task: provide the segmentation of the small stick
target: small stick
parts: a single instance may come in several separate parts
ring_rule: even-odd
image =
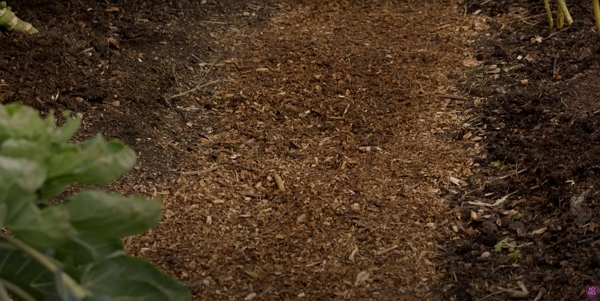
[[[543,249],[549,249],[553,248],[567,240],[571,238],[571,235],[570,234],[568,235],[562,239],[549,246],[548,246]]]
[[[503,293],[502,291],[497,291],[482,298],[477,300],[477,301],[481,301],[489,298],[495,295]]]
[[[194,88],[190,90],[184,92],[170,97],[170,99],[171,99],[189,94],[190,93],[199,89],[215,83],[219,82],[218,79],[217,81],[213,81],[200,86],[201,85],[198,85]],[[199,82],[201,82],[206,78],[207,74],[211,71],[215,64],[215,62],[213,62],[203,75]]]
[[[397,246],[399,245],[394,245],[391,247],[383,250],[377,251],[373,254],[376,256],[378,256],[384,254],[393,250],[399,247]]]
[[[169,99],[172,99],[184,96],[197,90],[202,88],[219,82],[219,80],[214,80],[216,81],[212,81],[205,84],[196,86],[196,87],[184,92],[169,97]]]
[[[527,171],[527,169],[523,169],[521,170],[514,172],[516,173],[512,173],[502,176],[501,176],[496,179],[501,180],[502,180],[510,177],[514,175],[517,175]]]
[[[198,175],[214,171],[215,170],[219,167],[218,166],[214,166],[212,167],[207,169],[195,171],[181,172],[179,173],[182,175]]]
[[[548,36],[542,39],[546,40],[552,37],[569,29],[568,27],[566,28],[564,28],[554,32],[548,35]]]

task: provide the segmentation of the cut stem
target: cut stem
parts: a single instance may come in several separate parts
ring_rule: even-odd
[[[564,14],[560,7],[557,10],[557,29],[563,29],[564,25]]]
[[[549,28],[553,28],[554,26],[554,22],[551,9],[549,4],[549,0],[543,0],[544,4],[546,10],[549,23]]]
[[[2,1],[0,4],[0,27],[3,27],[10,31],[19,32],[24,32],[29,34],[33,34],[38,33],[38,30],[29,23],[23,21],[16,16],[11,10],[11,8],[6,5],[6,2]]]
[[[566,19],[568,25],[571,25],[573,22],[573,20],[568,10],[566,5],[565,0],[557,0],[558,7]]]

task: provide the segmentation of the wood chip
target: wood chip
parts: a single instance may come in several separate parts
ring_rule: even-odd
[[[361,286],[365,285],[370,276],[370,272],[368,271],[362,271],[357,274],[354,286]]]
[[[273,177],[279,190],[283,192],[285,191],[284,181],[282,179],[276,172],[275,174],[274,172]]]
[[[362,152],[367,152],[380,151],[383,150],[379,147],[375,146],[362,146],[358,149]]]

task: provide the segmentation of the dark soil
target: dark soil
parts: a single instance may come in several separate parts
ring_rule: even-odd
[[[433,1],[192,1],[70,1],[36,0],[9,3],[22,19],[33,22],[41,33],[33,36],[0,32],[0,103],[22,103],[46,112],[68,110],[83,114],[84,124],[77,141],[99,134],[123,140],[139,154],[134,172],[108,187],[126,194],[137,193],[164,197],[164,219],[156,229],[125,241],[126,250],[134,255],[144,257],[189,286],[197,300],[504,300],[519,296],[527,300],[583,300],[586,286],[600,284],[600,193],[597,188],[600,169],[600,39],[595,33],[590,3],[568,3],[575,22],[565,30],[548,29],[542,1]],[[496,253],[495,246],[506,238],[507,245]]]
[[[475,43],[475,53],[482,64],[464,84],[464,89],[484,103],[480,110],[482,117],[475,122],[484,134],[487,153],[479,158],[481,172],[470,180],[470,188],[455,195],[456,204],[461,206],[466,235],[449,246],[448,278],[456,284],[451,291],[456,300],[507,300],[508,293],[496,294],[499,287],[523,291],[517,284],[520,280],[528,290],[527,300],[582,300],[587,298],[586,287],[600,284],[600,235],[597,228],[600,222],[600,194],[598,190],[600,166],[600,40],[596,34],[590,2],[568,3],[575,22],[565,30],[549,29],[542,2],[506,1],[467,1],[467,13],[480,13],[490,27],[490,35],[480,37]],[[504,238],[520,246],[512,250],[492,251],[495,245]],[[491,204],[509,194],[505,203],[489,208],[466,203],[473,200]],[[506,255],[511,252],[519,252],[519,259],[513,260]],[[501,72],[492,74],[490,65],[497,65]],[[470,212],[476,212],[479,218],[473,219]]]

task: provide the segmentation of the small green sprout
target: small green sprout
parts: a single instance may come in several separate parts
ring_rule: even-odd
[[[496,160],[498,161],[494,161],[489,164],[493,167],[496,167],[497,168],[501,166],[501,165],[500,161]]]
[[[497,252],[501,252],[502,248],[507,247],[514,247],[514,246],[509,244],[508,242],[508,238],[505,238],[500,241],[494,246],[494,251]]]
[[[519,256],[522,255],[518,252],[511,252],[513,253],[509,253],[507,256],[510,258],[514,260],[516,260],[521,257]]]

